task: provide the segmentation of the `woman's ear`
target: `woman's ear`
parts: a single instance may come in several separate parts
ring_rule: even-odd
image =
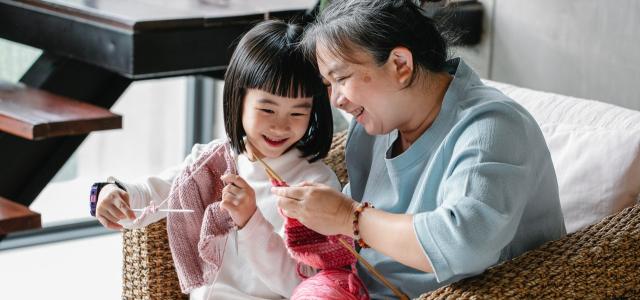
[[[391,50],[387,63],[390,67],[393,76],[401,85],[406,86],[410,81],[413,74],[414,65],[413,60],[413,56],[411,52],[405,47],[400,46]]]

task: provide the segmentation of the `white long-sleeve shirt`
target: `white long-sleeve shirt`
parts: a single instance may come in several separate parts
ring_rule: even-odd
[[[283,240],[283,232],[284,218],[278,213],[276,197],[270,192],[271,183],[262,166],[257,162],[250,161],[245,154],[237,157],[238,173],[255,190],[257,210],[244,227],[238,231],[238,252],[236,253],[233,234],[229,238],[226,246],[224,259],[216,282],[195,290],[191,294],[190,299],[281,299],[290,297],[293,290],[301,281],[296,271],[297,263],[290,255]],[[320,161],[312,163],[300,157],[301,151],[293,149],[276,159],[264,159],[280,176],[290,184],[295,184],[306,180],[326,184],[339,191],[340,184],[331,169]],[[167,170],[160,174],[136,183],[123,183],[129,194],[131,208],[143,208],[152,200],[159,203],[167,198],[174,179],[184,167],[192,163],[202,152],[214,143],[204,145],[195,145],[191,153],[180,166]],[[121,221],[122,225],[129,229],[142,227],[166,217],[167,213],[158,212],[136,225],[128,221]],[[166,202],[161,208],[167,208]]]

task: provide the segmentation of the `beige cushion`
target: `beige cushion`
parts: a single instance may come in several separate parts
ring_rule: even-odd
[[[531,90],[497,82],[485,81],[489,85],[495,87],[525,107],[537,121],[541,128],[549,148],[558,178],[561,204],[568,233],[572,232],[594,223],[606,216],[632,205],[638,200],[640,192],[640,112],[596,101]]]

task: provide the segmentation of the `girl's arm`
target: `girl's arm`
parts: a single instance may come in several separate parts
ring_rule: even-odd
[[[129,196],[129,204],[130,208],[136,208],[141,209],[149,205],[153,201],[157,204],[161,203],[168,197],[173,182],[179,173],[186,167],[192,164],[200,155],[205,150],[212,146],[211,142],[210,144],[198,144],[194,145],[191,152],[180,165],[169,168],[157,175],[148,177],[143,180],[135,182],[120,182],[125,188]],[[159,211],[153,214],[149,214],[134,224],[133,220],[123,219],[118,222],[127,229],[133,229],[142,228],[148,225],[156,222],[166,217],[168,213]],[[165,203],[158,208],[167,208],[169,203]],[[141,214],[137,213],[138,217]]]

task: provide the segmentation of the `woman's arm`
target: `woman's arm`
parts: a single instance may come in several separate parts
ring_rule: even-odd
[[[324,185],[313,183],[305,183],[301,186],[286,188],[273,188],[274,193],[279,196],[279,207],[290,217],[296,218],[308,227],[325,235],[341,234],[353,237],[353,213],[358,203],[339,192]],[[360,236],[372,248],[408,266],[427,272],[432,272],[432,268],[416,236],[413,226],[413,216],[406,214],[394,214],[371,208],[366,208],[360,216],[359,220]]]

